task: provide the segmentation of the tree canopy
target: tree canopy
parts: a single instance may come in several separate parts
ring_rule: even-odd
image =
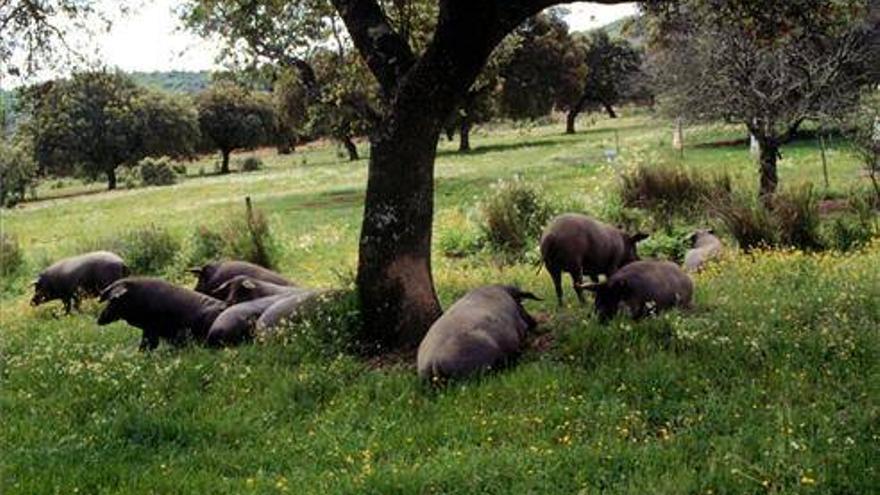
[[[203,137],[210,141],[221,154],[221,173],[229,173],[229,159],[231,152],[237,149],[251,149],[269,141],[276,131],[275,115],[271,103],[267,97],[256,94],[230,81],[219,81],[198,96],[196,103],[198,110],[198,121]]]
[[[29,88],[24,93],[24,104],[30,116],[23,129],[33,144],[34,157],[41,170],[59,175],[82,174],[94,178],[106,173],[110,190],[116,188],[116,169],[120,166],[133,164],[145,156],[183,156],[191,153],[198,136],[195,114],[185,106],[167,96],[151,92],[139,87],[129,78],[117,72],[96,71],[77,73],[67,80],[55,80]]]
[[[761,146],[760,175],[760,194],[765,197],[774,194],[778,181],[776,167],[779,145],[791,128],[807,118],[823,119],[843,112],[857,101],[860,87],[872,81],[872,73],[876,74],[878,24],[869,20],[869,2],[865,0],[794,0],[786,2],[773,2],[682,0],[672,5],[649,9],[653,27],[651,44],[652,64],[665,106],[671,113],[695,120],[723,120],[745,124]]]

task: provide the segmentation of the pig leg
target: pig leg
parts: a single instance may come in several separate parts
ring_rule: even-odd
[[[563,304],[563,297],[561,275],[561,270],[557,269],[550,269],[548,266],[548,271],[553,281],[558,302],[558,307],[562,308]]]
[[[139,350],[142,351],[153,350],[158,347],[159,340],[158,335],[155,331],[144,329],[142,339],[139,346]]]
[[[583,290],[580,286],[582,285],[583,281],[583,269],[579,266],[573,270],[569,272],[572,279],[573,288],[581,304],[586,304],[586,301],[583,295]]]
[[[67,296],[63,301],[64,306],[66,315],[70,315],[73,298],[72,296]]]

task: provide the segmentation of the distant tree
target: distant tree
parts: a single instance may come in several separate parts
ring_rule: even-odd
[[[198,120],[202,135],[212,143],[220,151],[222,159],[220,172],[224,174],[229,173],[229,158],[232,151],[239,149],[252,149],[267,142],[275,131],[275,117],[271,104],[266,98],[262,98],[247,89],[228,81],[219,81],[198,96],[196,103],[198,110]]]
[[[308,109],[305,88],[296,72],[282,69],[278,71],[277,75],[274,79],[272,94],[277,123],[276,134],[276,144],[280,153],[285,154],[293,152],[299,140],[301,135],[305,134],[308,117]]]
[[[850,109],[858,99],[860,87],[871,82],[871,74],[876,72],[878,23],[868,18],[868,0],[795,0],[780,2],[682,0],[672,5],[647,8],[652,21],[651,62],[667,111],[694,120],[722,120],[745,124],[760,145],[760,197],[767,199],[775,192],[778,184],[777,165],[780,144],[791,130],[808,118],[825,119]]]
[[[329,137],[338,141],[345,147],[350,160],[358,160],[359,156],[353,140],[353,136],[368,135],[377,121],[383,104],[379,96],[379,89],[372,75],[355,52],[343,51],[317,50],[309,59],[315,70],[316,78],[322,90],[309,110],[310,116],[310,129],[314,135]]]
[[[580,60],[571,53],[575,47],[567,25],[558,12],[551,10],[528,19],[523,25],[516,29],[515,33],[521,40],[518,48],[502,71],[504,82],[501,98],[501,104],[505,115],[515,119],[534,119],[550,114],[561,92],[570,87],[570,73],[582,70]]]
[[[858,155],[862,161],[868,176],[871,181],[876,197],[877,203],[880,204],[880,90],[874,89],[865,92],[858,106],[853,110],[842,117],[842,127]]]
[[[564,95],[558,106],[567,112],[567,120],[566,133],[575,133],[575,122],[578,116],[583,110],[593,108],[603,108],[611,118],[615,118],[616,114],[613,107],[629,96],[633,96],[635,81],[641,69],[641,53],[625,39],[613,39],[602,29],[593,31],[586,37],[581,37],[577,41],[580,45],[580,52],[583,56],[585,77],[577,83],[578,90]]]
[[[0,206],[11,206],[25,199],[28,189],[35,183],[37,175],[37,168],[30,153],[26,151],[24,143],[15,143],[0,139]]]
[[[187,0],[179,12],[186,26],[203,37],[218,36],[225,41],[221,57],[235,67],[248,68],[264,65],[275,67],[281,72],[294,70],[307,106],[309,133],[333,138],[343,144],[352,160],[358,159],[357,149],[352,140],[353,136],[366,133],[377,112],[373,107],[378,97],[375,80],[350,47],[340,20],[331,5],[323,0],[310,0],[299,2],[276,0]],[[426,14],[430,2],[423,0],[418,2],[389,2],[387,14],[400,26],[404,27],[408,37],[415,44],[425,44],[426,23],[433,22],[433,17]],[[282,128],[288,123],[281,119]],[[281,91],[292,89],[281,87]]]
[[[457,129],[459,133],[459,151],[465,152],[470,150],[470,132],[473,125],[489,121],[499,115],[500,96],[503,85],[502,72],[520,47],[521,39],[517,34],[510,34],[498,45],[490,56],[485,66],[463,99],[462,103],[450,117],[445,126],[450,141]]]
[[[78,73],[68,80],[55,80],[25,90],[23,105],[30,117],[24,125],[23,132],[31,139],[35,159],[41,170],[60,175],[83,174],[93,179],[106,173],[109,189],[116,188],[116,169],[121,166],[134,164],[143,157],[160,155],[183,156],[191,153],[198,131],[194,113],[182,104],[139,87],[129,78],[119,73],[98,71]]]

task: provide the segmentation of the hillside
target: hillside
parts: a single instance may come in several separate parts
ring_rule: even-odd
[[[159,71],[155,72],[133,72],[128,75],[139,84],[148,88],[172,93],[193,94],[200,92],[209,86],[211,82],[211,73],[207,71],[194,72],[182,71]]]
[[[850,252],[782,250],[737,251],[728,233],[719,233],[731,251],[695,277],[695,308],[635,322],[620,316],[605,327],[566,289],[566,308],[557,309],[550,277],[536,268],[537,237],[523,260],[507,261],[472,246],[482,229],[481,204],[497,190],[498,181],[532,184],[551,205],[604,218],[644,219],[645,211],[622,208],[617,192],[620,170],[639,164],[667,164],[694,171],[728,173],[735,188],[753,196],[758,174],[745,146],[716,145],[742,137],[742,128],[721,125],[689,128],[684,156],[669,147],[669,122],[625,112],[617,119],[599,118],[577,135],[565,135],[561,125],[476,130],[471,153],[462,154],[444,140],[438,153],[432,266],[434,281],[444,309],[473,287],[498,283],[518,284],[544,299],[525,303],[540,324],[523,355],[510,367],[436,390],[417,381],[412,354],[367,360],[350,351],[351,322],[359,316],[351,292],[367,172],[366,161],[348,162],[331,143],[312,144],[283,157],[267,149],[236,156],[261,156],[266,167],[254,172],[212,176],[214,157],[187,164],[187,175],[176,185],[105,192],[102,184],[43,183],[39,192],[43,200],[2,211],[4,232],[16,238],[25,262],[22,270],[0,280],[0,473],[2,494],[83,493],[509,494],[514,493],[653,494],[874,493],[879,485],[880,393],[880,239]],[[191,288],[195,281],[186,269],[204,260],[206,234],[243,215],[246,195],[265,214],[277,254],[277,270],[304,286],[338,289],[344,295],[315,316],[256,343],[224,350],[163,345],[153,353],[137,352],[141,332],[123,321],[100,327],[95,323],[103,303],[86,300],[81,311],[65,317],[58,302],[30,307],[33,277],[53,260],[89,249],[117,246],[120,239],[139,239],[129,256],[163,261],[148,273]],[[812,139],[785,146],[780,168],[781,184],[821,183],[822,169],[816,143]],[[827,151],[831,196],[840,197],[865,180],[846,143],[835,139]],[[659,255],[699,222],[650,227],[651,238],[639,246],[643,257]],[[606,163],[605,150],[620,146],[619,161]]]

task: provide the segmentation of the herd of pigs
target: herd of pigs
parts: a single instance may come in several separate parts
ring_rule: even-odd
[[[42,271],[34,283],[33,306],[52,300],[62,300],[67,313],[79,304],[81,295],[98,296],[106,305],[96,321],[101,326],[121,319],[143,331],[140,350],[154,350],[162,339],[178,346],[192,340],[211,347],[233,346],[272,331],[295,316],[305,303],[321,291],[300,287],[276,272],[244,261],[213,262],[191,270],[199,279],[192,290],[156,278],[131,276],[123,258],[111,252],[98,251],[60,260]],[[552,279],[560,307],[563,301],[562,273],[569,273],[577,298],[584,304],[583,290],[594,293],[594,307],[602,323],[614,316],[622,306],[635,319],[674,307],[689,308],[694,285],[683,269],[670,261],[640,260],[635,246],[648,235],[630,234],[584,215],[568,213],[555,218],[544,232],[539,243],[545,267]],[[475,288],[453,304],[430,328],[417,350],[418,376],[431,380],[461,377],[510,363],[524,349],[527,333],[537,324],[521,304],[526,299],[540,300],[534,295],[511,285],[492,285]],[[684,270],[695,271],[720,252],[722,245],[710,230],[698,230],[689,238],[694,247],[686,253]],[[585,284],[584,275],[592,280]]]

